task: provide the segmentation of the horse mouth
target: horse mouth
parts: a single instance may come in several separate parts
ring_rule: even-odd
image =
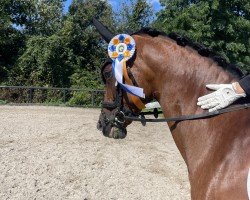
[[[122,128],[112,127],[110,133],[109,132],[108,137],[116,139],[124,139],[126,137],[127,133],[126,129],[124,128]]]
[[[117,139],[123,139],[127,136],[127,132],[126,128],[122,127],[119,127],[113,126],[110,124],[103,126],[100,120],[99,120],[97,124],[97,129],[101,131],[102,131],[103,135],[106,137]]]

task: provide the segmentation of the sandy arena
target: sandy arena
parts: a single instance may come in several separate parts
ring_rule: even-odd
[[[166,123],[148,123],[145,128],[139,123],[134,123],[128,127],[128,136],[122,140],[117,140],[106,138],[96,128],[96,124],[100,111],[99,109],[92,109],[57,107],[29,106],[0,106],[0,200],[10,199],[23,200],[45,199],[52,200],[66,199],[83,200],[186,200],[190,199],[189,185],[186,167],[174,143]]]

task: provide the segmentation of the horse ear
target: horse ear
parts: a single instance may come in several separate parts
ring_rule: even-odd
[[[110,31],[99,21],[95,18],[93,18],[93,23],[96,28],[100,34],[107,43],[109,43],[111,40],[115,35]]]

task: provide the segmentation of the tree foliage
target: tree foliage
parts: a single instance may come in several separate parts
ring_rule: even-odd
[[[11,72],[12,79],[10,80],[13,84],[20,85],[27,85],[50,86],[70,86],[68,78],[72,70],[70,64],[73,58],[73,53],[68,47],[64,45],[64,39],[56,35],[53,35],[48,37],[44,36],[34,36],[29,39],[27,43],[27,47],[24,53],[20,57],[17,62],[16,68]]]
[[[151,4],[149,4],[147,0],[131,0],[129,1],[123,2],[121,5],[120,11],[119,13],[115,13],[116,17],[114,18],[116,22],[116,26],[118,31],[123,31],[134,32],[139,30],[144,27],[150,26],[153,20],[153,10]]]
[[[13,68],[19,55],[20,55],[20,50],[24,47],[24,43],[25,37],[23,34],[11,27],[4,27],[0,28],[0,83],[4,82],[8,79],[8,75],[9,73]]]
[[[1,51],[2,63],[11,66],[10,70],[6,70],[3,66],[1,69],[8,79],[8,84],[15,85],[26,85],[87,88],[98,88],[102,87],[100,80],[100,68],[107,57],[106,48],[107,44],[103,42],[96,30],[92,24],[92,18],[95,17],[99,19],[115,33],[125,28],[138,29],[148,24],[151,15],[150,11],[150,7],[145,0],[133,0],[130,2],[133,6],[131,11],[129,4],[123,4],[123,8],[120,14],[126,23],[115,23],[114,16],[111,6],[107,1],[91,0],[74,0],[69,8],[68,13],[64,15],[62,9],[62,4],[64,0],[57,0],[53,1],[45,0],[32,0],[27,2],[20,0],[4,0],[5,3],[2,15],[6,16],[5,21],[6,27],[16,34],[11,39],[3,38],[3,41],[8,43],[0,45],[2,51],[8,46],[10,51],[14,48],[13,52]],[[3,32],[9,37],[12,36],[3,28]],[[11,54],[14,57],[7,56]]]
[[[30,44],[32,43],[27,42],[32,36],[39,35],[50,35],[54,33],[59,29],[62,19],[62,0],[48,1],[50,0],[32,0],[28,1],[18,0],[1,0],[0,5],[0,76],[0,82],[7,82],[8,78],[13,83],[11,74],[13,74],[13,70],[16,71],[19,61],[17,60],[24,56],[26,50],[29,51],[29,45],[25,47],[25,43]],[[22,83],[26,81],[23,79]]]
[[[229,62],[238,63],[239,66],[246,71],[250,72],[250,39],[250,2],[247,0],[237,1],[239,0],[227,0],[229,1],[211,0],[207,1],[203,0],[160,0],[161,4],[165,8],[159,12],[158,15],[155,26],[167,32],[178,32],[184,34],[197,41],[202,43],[223,55]]]
[[[25,50],[15,63],[15,67],[10,74],[10,84],[21,85],[34,85],[45,86],[68,87],[98,87],[100,84],[98,70],[101,64],[101,58],[104,58],[104,50],[100,45],[100,38],[98,34],[92,26],[92,19],[95,14],[99,17],[104,19],[110,16],[111,8],[108,9],[108,5],[106,2],[89,0],[87,1],[74,1],[70,7],[68,15],[59,27],[54,33],[49,35],[43,34],[38,34],[30,36],[27,40]],[[38,31],[41,33],[44,31],[40,30]]]
[[[250,4],[248,0],[231,0],[227,1],[211,0],[159,0],[164,8],[154,17],[152,6],[147,0],[135,0],[123,1],[118,10],[114,12],[107,0],[73,0],[68,12],[63,13],[63,4],[66,0],[0,0],[0,84],[19,85],[52,86],[59,87],[103,88],[100,78],[100,69],[107,57],[107,45],[101,38],[92,24],[92,18],[96,17],[111,30],[116,34],[134,32],[146,26],[153,26],[168,33],[175,32],[184,34],[196,41],[202,43],[224,55],[229,61],[237,63],[244,69],[250,72]],[[70,102],[74,102],[82,97],[76,96]]]

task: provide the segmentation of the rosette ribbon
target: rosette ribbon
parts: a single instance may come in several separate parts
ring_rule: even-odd
[[[113,72],[117,81],[123,90],[133,95],[143,98],[145,98],[145,95],[143,91],[143,88],[141,88],[123,83],[123,76],[124,78],[123,70],[126,69],[126,61],[130,59],[134,54],[135,50],[135,43],[134,39],[130,36],[126,34],[120,34],[116,36],[110,41],[110,42],[108,46],[108,53],[112,60],[113,60],[112,67]]]

